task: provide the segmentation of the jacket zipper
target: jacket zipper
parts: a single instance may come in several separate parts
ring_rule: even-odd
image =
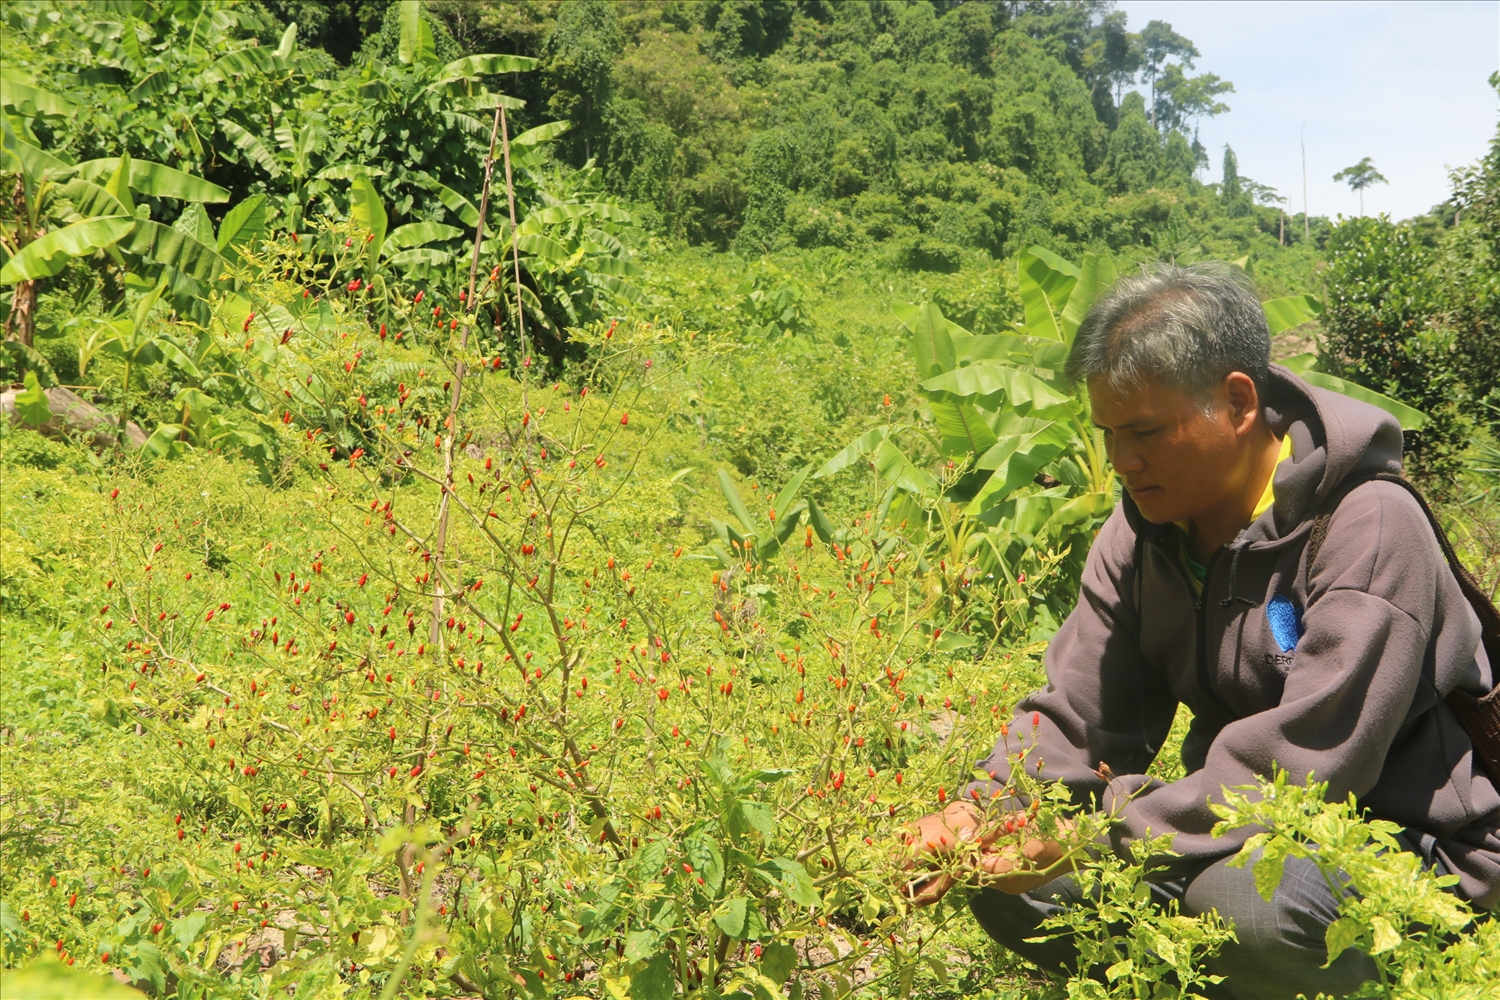
[[[1197,671],[1199,684],[1208,698],[1232,718],[1233,714],[1218,696],[1212,682],[1212,674],[1208,659],[1206,609],[1209,596],[1213,570],[1219,556],[1225,550],[1221,547],[1212,553],[1206,567],[1202,590],[1195,596],[1194,603],[1196,616],[1197,646]]]
[[[1207,699],[1216,705],[1227,714],[1232,715],[1217,695],[1211,683],[1208,666],[1206,626],[1206,602],[1213,568],[1223,547],[1212,553],[1206,569],[1201,592],[1194,594],[1193,603],[1195,613],[1196,643],[1195,670],[1199,686]],[[1194,593],[1193,580],[1188,569],[1177,555],[1161,544],[1159,539],[1152,539],[1152,544],[1157,546],[1160,553],[1166,557],[1166,561],[1175,566],[1189,592]]]

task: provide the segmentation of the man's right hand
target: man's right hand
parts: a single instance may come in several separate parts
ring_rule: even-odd
[[[979,853],[1001,833],[997,826],[986,832],[981,829],[982,817],[978,809],[967,802],[955,801],[941,811],[927,815],[909,824],[906,829],[902,868],[907,871],[963,853]],[[917,906],[931,905],[941,899],[960,879],[958,875],[945,870],[903,879],[902,886],[910,901]]]

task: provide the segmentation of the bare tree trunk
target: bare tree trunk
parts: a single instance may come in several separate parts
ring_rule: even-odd
[[[1310,214],[1308,200],[1308,189],[1305,134],[1305,121],[1302,128],[1301,144],[1302,160],[1302,170],[1304,186],[1304,240],[1310,240]]]
[[[15,339],[27,347],[33,346],[38,288],[38,278],[19,282],[13,293],[10,312],[5,324],[6,339]],[[28,218],[24,181],[18,176],[15,183],[12,200],[16,220],[15,249],[17,253],[29,243]]]
[[[13,293],[10,314],[6,322],[6,339],[14,339],[28,347],[33,346],[38,279],[19,282]]]

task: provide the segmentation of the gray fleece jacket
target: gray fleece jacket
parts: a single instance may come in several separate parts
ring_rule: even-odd
[[[1098,534],[1084,571],[1079,602],[1046,651],[1047,686],[1018,704],[1010,735],[979,768],[1005,781],[1008,755],[1036,741],[1026,763],[1108,810],[1120,813],[1116,841],[1174,833],[1173,850],[1190,861],[1236,852],[1251,831],[1214,839],[1210,802],[1222,802],[1221,788],[1252,784],[1279,764],[1299,781],[1312,771],[1337,800],[1353,792],[1372,815],[1435,838],[1435,853],[1460,880],[1459,892],[1482,909],[1500,903],[1500,795],[1474,754],[1469,737],[1442,699],[1456,686],[1480,695],[1495,683],[1475,615],[1457,586],[1421,509],[1399,485],[1372,481],[1358,486],[1339,503],[1313,565],[1304,556],[1314,516],[1344,478],[1374,471],[1400,472],[1402,436],[1397,421],[1376,407],[1311,386],[1275,365],[1266,410],[1274,429],[1293,438],[1292,456],[1275,471],[1275,504],[1211,559],[1201,599],[1196,599],[1171,526],[1147,523],[1127,495]],[[1179,702],[1194,714],[1181,754],[1188,775],[1170,784],[1144,775],[1168,735]],[[1115,777],[1107,782],[1096,771],[1102,761]],[[1032,712],[1041,714],[1033,737]]]

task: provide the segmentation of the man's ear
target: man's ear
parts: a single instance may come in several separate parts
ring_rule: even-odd
[[[1253,379],[1243,372],[1235,371],[1226,375],[1223,384],[1228,400],[1230,421],[1236,433],[1240,435],[1248,434],[1260,415],[1260,402],[1257,388]]]

